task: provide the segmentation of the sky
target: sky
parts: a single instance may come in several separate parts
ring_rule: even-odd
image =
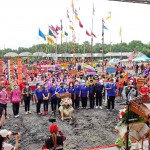
[[[67,9],[69,10],[69,14],[71,19],[73,18],[73,25],[75,29],[76,38],[76,42],[82,43],[85,40],[90,42],[90,37],[86,36],[85,32],[86,30],[90,32],[92,27],[92,16],[93,2],[95,9],[95,14],[93,18],[93,31],[97,38],[94,38],[94,43],[101,43],[102,36],[102,18],[106,18],[107,14],[111,11],[111,19],[105,21],[105,25],[110,30],[105,30],[104,39],[104,43],[110,43],[114,44],[116,43],[120,43],[121,39],[119,35],[120,26],[122,29],[122,41],[128,43],[133,40],[140,40],[144,43],[150,43],[150,5],[130,3],[120,2],[115,2],[104,0],[74,0],[75,7],[78,11],[78,15],[83,25],[83,29],[79,27],[78,22],[74,18],[72,14],[71,4],[71,0],[0,0],[0,49],[8,48],[17,49],[20,47],[30,47],[36,44],[46,43],[43,39],[38,36],[39,27],[43,33],[46,34],[48,33],[48,25],[60,26],[60,19],[62,19],[63,25],[63,30],[69,33],[69,35],[67,38],[63,38],[63,42],[68,41],[72,41],[72,31],[68,27],[70,24],[67,18]],[[60,36],[58,36],[57,43],[60,43]]]

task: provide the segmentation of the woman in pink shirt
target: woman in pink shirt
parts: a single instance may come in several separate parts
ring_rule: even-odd
[[[13,109],[13,113],[15,118],[18,118],[19,116],[19,110],[21,99],[21,93],[19,89],[18,85],[14,85],[14,89],[12,90],[10,98],[12,103]]]
[[[7,106],[8,96],[8,92],[6,91],[6,87],[2,87],[2,90],[0,92],[0,107],[4,108],[5,110],[5,116],[7,119]]]

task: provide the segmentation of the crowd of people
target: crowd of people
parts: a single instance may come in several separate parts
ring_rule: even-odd
[[[129,72],[125,66],[119,63],[112,67],[116,67],[116,71],[112,74],[107,72],[103,73],[97,73],[94,75],[90,75],[86,76],[86,70],[79,64],[76,69],[72,63],[64,69],[60,69],[53,71],[47,71],[42,73],[38,73],[28,72],[25,76],[23,73],[23,78],[22,83],[18,84],[17,75],[16,72],[10,82],[8,82],[6,74],[0,76],[1,85],[0,94],[0,108],[2,108],[0,124],[1,128],[4,123],[5,118],[9,120],[9,116],[7,112],[7,103],[10,101],[12,104],[12,110],[14,118],[18,118],[20,114],[19,113],[20,103],[24,103],[25,115],[32,114],[35,111],[30,109],[30,104],[32,100],[36,105],[36,113],[38,116],[51,114],[59,111],[61,104],[62,99],[57,95],[59,94],[70,93],[71,97],[72,104],[72,108],[76,110],[75,112],[79,112],[79,109],[105,109],[102,103],[107,102],[106,110],[111,111],[109,110],[115,111],[115,106],[116,100],[121,103],[125,101],[126,99],[131,100],[136,97],[140,95],[150,94],[150,74],[146,75],[142,73],[146,70],[150,70],[149,64],[145,65],[142,65],[140,74],[138,71],[137,63],[133,69],[135,69],[135,75],[134,71]],[[55,147],[60,147],[61,150],[65,139],[64,135],[58,129],[57,125],[53,124],[50,128],[51,137],[45,141],[45,146],[44,144],[43,149],[48,149],[52,147],[57,148]],[[5,144],[8,148],[10,145],[10,150],[12,150],[12,145],[6,144],[7,139],[15,134],[6,130],[0,130],[0,150],[2,146],[5,150]],[[20,138],[20,134],[18,132],[16,135],[16,144],[14,149],[17,150],[18,148],[18,142]],[[35,82],[36,86],[31,88],[31,83]],[[70,70],[76,70],[77,72],[73,74]],[[62,136],[56,137],[58,132]],[[40,110],[43,104],[43,112]],[[64,120],[63,116],[61,119]]]

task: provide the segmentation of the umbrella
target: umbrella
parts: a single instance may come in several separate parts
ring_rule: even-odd
[[[96,72],[88,72],[87,71],[86,76],[91,75],[96,75]]]
[[[129,61],[131,62],[133,59],[132,57],[129,57],[128,60]]]
[[[121,62],[128,62],[130,60],[126,59],[122,59],[124,60],[121,60]]]
[[[116,63],[120,62],[120,60],[115,58],[113,59],[112,59],[108,62],[112,63]]]
[[[92,66],[88,65],[83,67],[86,67],[84,68],[91,70],[95,71],[95,70]]]

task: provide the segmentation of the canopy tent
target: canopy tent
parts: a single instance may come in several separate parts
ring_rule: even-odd
[[[18,55],[18,54],[14,52],[11,52],[7,53],[3,56],[6,57],[17,57]]]
[[[37,56],[46,57],[48,55],[46,53],[42,52],[37,52],[33,53],[33,56]]]
[[[28,52],[23,52],[19,54],[19,56],[26,57],[32,55],[32,53]]]
[[[96,70],[91,66],[89,65],[85,66],[84,67],[84,68],[94,71]]]
[[[145,55],[143,55],[143,56],[135,58],[132,60],[135,62],[148,61],[150,61],[150,58]]]
[[[108,62],[112,63],[116,63],[120,62],[120,60],[115,58],[112,59]]]
[[[120,61],[122,62],[128,62],[128,59],[124,59],[122,60]]]

